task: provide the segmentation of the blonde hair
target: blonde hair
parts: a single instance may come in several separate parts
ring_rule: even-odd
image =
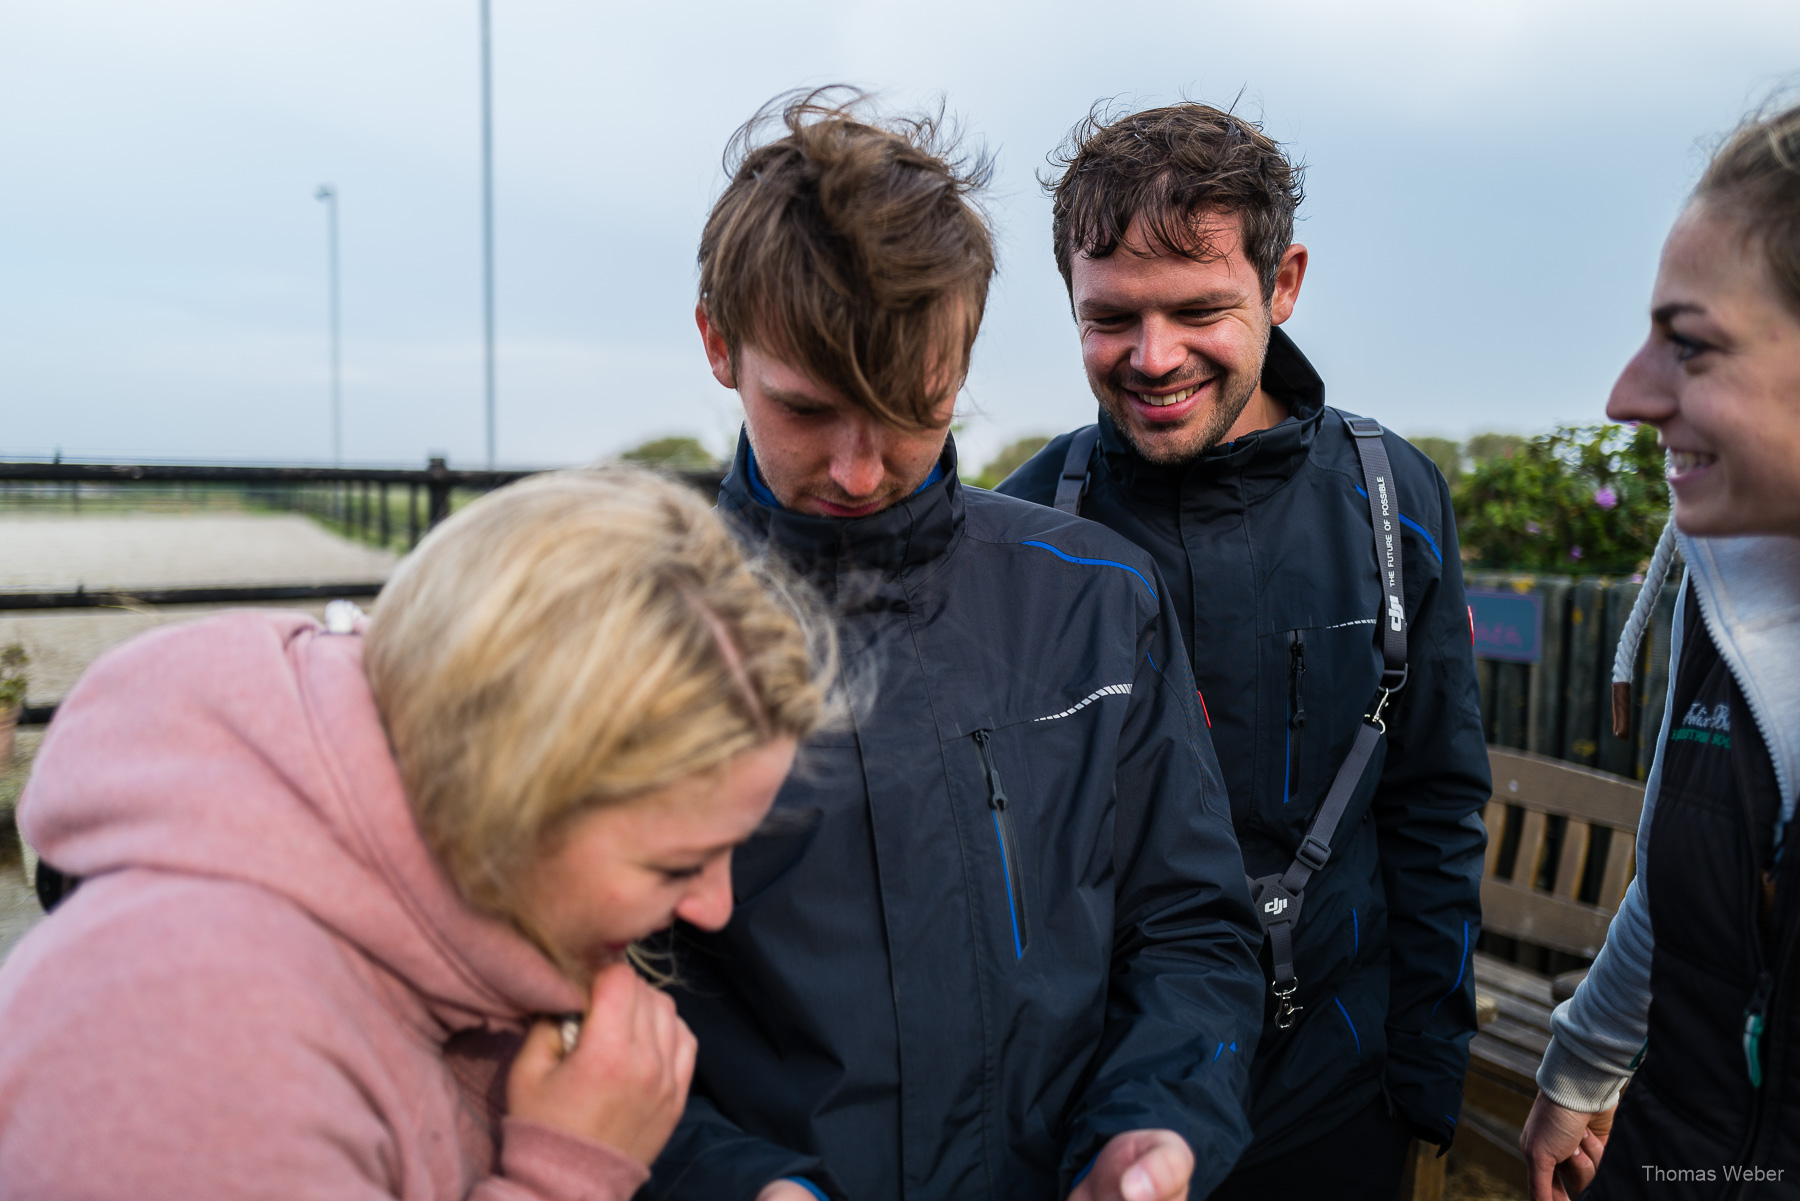
[[[1761,111],[1751,114],[1726,139],[1712,157],[1693,197],[1707,203],[1738,222],[1746,242],[1759,247],[1778,296],[1793,315],[1800,315],[1800,104],[1791,103],[1779,110],[1772,101]]]
[[[620,465],[535,476],[479,499],[431,532],[383,589],[366,635],[364,664],[423,838],[468,902],[534,933],[518,908],[516,890],[533,859],[574,815],[625,801],[689,775],[720,768],[735,755],[783,736],[804,739],[820,721],[836,657],[832,634],[795,587],[766,563],[747,556],[720,519],[692,489],[643,469]]]

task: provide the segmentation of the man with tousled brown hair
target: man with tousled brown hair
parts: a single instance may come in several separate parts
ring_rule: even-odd
[[[736,917],[720,934],[678,928],[679,1005],[700,1043],[688,1114],[656,1167],[649,1196],[715,1201],[1068,1198],[1072,1201],[1174,1201],[1220,1180],[1247,1140],[1245,1067],[1256,1031],[1256,933],[1223,791],[1165,591],[1150,557],[1098,526],[960,484],[949,428],[995,264],[990,233],[975,202],[987,164],[955,157],[937,119],[878,120],[860,96],[826,91],[777,100],[735,138],[726,158],[729,180],[701,237],[698,323],[715,378],[741,396],[746,427],[719,502],[745,536],[814,583],[839,622],[851,703],[841,729],[808,742],[764,832],[735,856]]]
[[[1184,103],[1112,118],[1098,109],[1073,132],[1051,191],[1054,253],[1069,292],[1099,423],[1054,440],[998,490],[1100,522],[1149,552],[1162,570],[1209,717],[1265,934],[1266,1015],[1252,1075],[1254,1140],[1216,1199],[1298,1197],[1386,1201],[1394,1195],[1411,1138],[1447,1145],[1455,1128],[1474,1017],[1470,955],[1479,932],[1483,805],[1491,792],[1453,519],[1447,486],[1426,457],[1376,423],[1325,406],[1322,380],[1280,327],[1294,312],[1310,256],[1292,237],[1302,173],[1254,123],[1206,104]]]

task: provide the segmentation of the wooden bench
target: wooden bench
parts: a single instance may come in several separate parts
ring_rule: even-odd
[[[1494,792],[1483,816],[1489,835],[1482,886],[1483,931],[1589,961],[1597,954],[1634,872],[1635,836],[1645,790],[1638,782],[1521,751],[1489,746]],[[1524,1192],[1528,1184],[1517,1141],[1537,1092],[1536,1072],[1549,1039],[1549,1017],[1554,1006],[1571,994],[1587,968],[1577,967],[1553,976],[1477,951],[1473,962],[1480,1028],[1472,1041],[1462,1112],[1452,1154],[1461,1161],[1475,1163]],[[1416,1201],[1440,1201],[1443,1185],[1443,1161],[1435,1158],[1435,1148],[1416,1146],[1401,1195]]]

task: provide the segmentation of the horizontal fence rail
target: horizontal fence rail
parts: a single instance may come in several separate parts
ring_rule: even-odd
[[[305,512],[329,522],[346,535],[385,546],[391,545],[404,526],[406,549],[452,512],[455,494],[482,493],[548,469],[451,469],[443,457],[432,457],[425,468],[246,465],[192,463],[126,464],[24,461],[0,461],[0,503],[36,502],[36,507],[82,509],[82,499],[172,488],[224,488],[260,506]],[[686,471],[673,474],[699,489],[715,492],[723,474],[719,471]]]
[[[549,469],[467,470],[450,468],[443,457],[431,457],[424,469],[183,463],[116,463],[0,461],[0,508],[83,512],[84,505],[140,502],[152,497],[203,506],[221,499],[244,506],[304,513],[346,537],[393,550],[409,550],[462,501]],[[0,591],[0,613],[214,604],[366,598],[377,596],[384,582],[367,580],[326,583]],[[724,471],[680,471],[671,474],[710,496],[717,491]],[[25,705],[18,720],[27,726],[47,723],[57,710],[55,704]]]
[[[33,592],[0,590],[0,611],[100,608],[124,608],[200,604],[236,604],[286,600],[308,600],[377,596],[383,586],[382,580],[296,585],[209,586],[114,590],[88,590],[80,588],[72,592]]]
[[[302,466],[205,464],[97,464],[93,463],[0,461],[0,480],[31,480],[51,482],[286,482],[324,482],[344,480],[401,483],[441,483],[446,486],[490,489],[536,473],[542,469],[498,470],[451,470],[443,458],[432,458],[426,469]]]

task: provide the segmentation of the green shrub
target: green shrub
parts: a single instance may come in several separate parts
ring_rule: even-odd
[[[715,471],[719,466],[718,460],[695,438],[686,436],[675,436],[652,440],[622,453],[619,457],[626,461],[670,471]]]
[[[1531,440],[1519,434],[1489,432],[1475,435],[1469,439],[1462,449],[1463,455],[1471,467],[1498,458],[1508,457]]]
[[[1452,439],[1435,436],[1410,436],[1407,440],[1434,462],[1445,479],[1453,485],[1457,482],[1463,471],[1463,447]]]
[[[1468,457],[1476,461],[1453,490],[1464,559],[1472,567],[1577,574],[1629,574],[1643,568],[1667,519],[1670,501],[1663,458],[1654,427],[1605,424],[1563,428],[1517,442],[1507,453],[1495,435],[1489,456],[1481,460],[1472,452],[1478,439],[1471,439]]]
[[[28,677],[26,671],[29,661],[29,657],[22,644],[12,643],[0,649],[0,711],[8,710],[23,705],[28,689]]]
[[[1028,436],[1016,440],[1005,447],[978,472],[964,477],[973,486],[992,489],[1045,446],[1051,438],[1047,436]]]

